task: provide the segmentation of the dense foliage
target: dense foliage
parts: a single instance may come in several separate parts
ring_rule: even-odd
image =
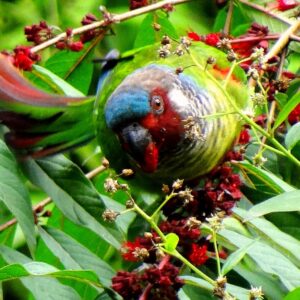
[[[137,181],[131,169],[125,169],[118,173],[109,167],[109,162],[104,158],[96,139],[81,147],[73,148],[65,153],[36,159],[31,158],[23,159],[8,145],[11,140],[5,139],[9,125],[1,114],[4,110],[0,104],[0,118],[7,126],[1,126],[0,155],[0,292],[5,299],[137,299],[277,299],[295,300],[300,298],[300,220],[299,216],[300,182],[299,178],[300,162],[299,148],[300,134],[300,38],[299,3],[295,1],[195,1],[172,5],[170,0],[153,11],[142,12],[160,1],[101,1],[101,10],[94,1],[31,1],[0,2],[1,51],[22,73],[34,85],[47,92],[72,96],[95,95],[103,58],[109,50],[116,48],[123,52],[158,42],[157,55],[163,58],[172,55],[189,55],[190,44],[202,42],[225,52],[231,68],[222,69],[224,80],[222,88],[226,95],[228,80],[237,80],[235,72],[240,66],[250,94],[249,107],[245,110],[234,106],[232,113],[238,114],[243,122],[243,128],[235,144],[220,164],[208,174],[193,182],[186,182],[179,179],[171,183],[162,182],[157,186]],[[215,57],[207,59],[207,68],[215,65]],[[121,17],[129,11],[138,12],[137,16]],[[96,25],[100,25],[87,29],[83,26]],[[121,14],[117,22],[114,14]],[[185,72],[178,67],[178,73]],[[223,117],[214,115],[207,118]],[[32,114],[39,112],[33,108]]]

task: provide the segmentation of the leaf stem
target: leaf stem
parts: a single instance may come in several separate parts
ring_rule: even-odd
[[[134,204],[134,208],[137,213],[147,221],[150,225],[157,233],[164,243],[166,240],[165,236],[156,223],[152,218],[148,215],[136,204]]]
[[[215,281],[208,276],[203,272],[196,267],[183,256],[176,250],[171,251],[165,250],[167,249],[162,248],[163,251],[172,256],[176,258],[182,262],[193,271],[200,277],[207,281],[208,282],[213,285],[215,285]]]

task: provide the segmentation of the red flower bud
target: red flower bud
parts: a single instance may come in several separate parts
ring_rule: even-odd
[[[83,43],[80,41],[76,41],[78,42],[73,42],[68,45],[68,48],[72,51],[78,52],[82,50],[83,48]]]

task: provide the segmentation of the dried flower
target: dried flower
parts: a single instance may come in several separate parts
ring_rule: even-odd
[[[230,41],[228,38],[223,38],[221,39],[220,39],[216,46],[221,49],[227,50],[231,50],[232,49]]]
[[[264,56],[264,49],[262,48],[257,48],[256,46],[253,50],[253,51],[250,57],[253,60],[259,59],[257,60],[261,61]]]
[[[102,165],[106,168],[110,167],[109,166],[109,161],[105,158],[103,158],[102,161]]]
[[[237,58],[237,56],[235,52],[231,49],[231,50],[228,51],[227,56],[227,60],[230,62],[232,62],[236,60]]]
[[[256,166],[263,166],[264,164],[267,160],[268,159],[264,157],[260,154],[258,154],[254,156],[253,159],[253,164]]]
[[[166,255],[165,254],[161,249],[157,249],[155,253],[157,260],[162,260]]]
[[[184,205],[188,205],[187,204],[194,200],[194,196],[192,194],[192,190],[188,188],[187,188],[183,191],[179,191],[178,193],[178,197],[182,199],[183,199],[184,203]]]
[[[152,24],[152,26],[155,31],[160,31],[161,27],[161,25],[155,22],[155,23]]]
[[[251,77],[255,80],[257,80],[259,78],[259,74],[257,70],[258,69],[253,68],[249,68],[248,73],[247,71],[247,76]]]
[[[143,261],[147,258],[149,257],[149,253],[147,249],[146,248],[142,248],[136,247],[132,254],[133,254],[133,256],[137,258],[139,261]]]
[[[145,232],[144,235],[145,238],[148,239],[152,239],[153,238],[153,234],[150,232]]]
[[[164,58],[168,57],[171,53],[170,49],[169,45],[170,46],[169,44],[165,45],[164,45],[159,48],[158,53],[160,58]]]
[[[165,34],[162,38],[161,43],[163,45],[167,45],[171,43],[171,39],[166,35]]]
[[[128,184],[123,183],[118,185],[118,189],[120,189],[124,191],[128,191],[129,189],[129,188]]]
[[[209,224],[213,231],[217,232],[220,231],[223,227],[222,223],[223,219],[224,218],[221,218],[216,214],[209,218],[206,218],[206,220]]]
[[[180,56],[184,55],[184,49],[185,49],[181,44],[177,46],[175,52],[176,55]]]
[[[133,199],[128,199],[126,202],[126,209],[130,209],[134,207],[135,203]]]
[[[114,222],[116,219],[120,214],[119,212],[116,212],[110,209],[107,209],[103,212],[102,217],[105,220],[103,221]]]
[[[184,69],[183,67],[177,67],[175,71],[176,75],[178,75],[182,73],[183,73]]]
[[[198,228],[200,227],[201,223],[201,221],[196,219],[196,217],[191,217],[189,218],[188,218],[186,222],[186,226],[190,227],[189,228],[189,229]]]
[[[114,193],[118,190],[119,186],[119,183],[114,179],[109,177],[109,178],[106,179],[104,183],[104,187],[105,191],[110,193]]]
[[[262,107],[266,102],[266,100],[265,96],[261,93],[256,93],[252,95],[250,95],[250,97],[253,102],[254,106]]]
[[[186,48],[190,47],[191,45],[191,41],[188,37],[184,36],[180,38],[180,43]]]
[[[263,296],[264,296],[263,292],[262,291],[262,287],[251,287],[250,294],[250,300],[260,300],[264,298]]]
[[[211,56],[210,55],[207,59],[206,63],[209,64],[215,64],[216,62],[216,58],[215,58]]]
[[[176,190],[180,189],[183,185],[184,180],[178,179],[174,181],[172,187],[175,191]]]
[[[227,280],[226,276],[220,276],[222,277],[218,277],[216,280],[216,282],[217,286],[224,289],[226,286]]]
[[[164,184],[162,186],[162,192],[166,194],[169,194],[170,193],[170,189],[168,185]]]

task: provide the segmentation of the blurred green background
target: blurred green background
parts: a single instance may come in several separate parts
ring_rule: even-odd
[[[24,35],[24,26],[28,25],[35,24],[42,20],[46,20],[48,24],[57,26],[63,30],[80,26],[81,19],[88,13],[92,13],[100,18],[99,6],[104,5],[112,13],[121,13],[128,10],[129,0],[102,0],[98,1],[92,0],[72,0],[39,0],[35,1],[27,0],[22,0],[10,1],[0,0],[0,50],[12,50],[16,45],[27,44]],[[214,1],[199,0],[182,5],[176,6],[174,13],[171,13],[170,19],[177,29],[179,34],[185,34],[188,30],[192,30],[204,35],[211,30],[217,11]],[[105,39],[104,44],[104,49],[117,48],[122,51],[130,49],[138,29],[143,16],[141,16],[117,25],[113,26],[116,35]]]

